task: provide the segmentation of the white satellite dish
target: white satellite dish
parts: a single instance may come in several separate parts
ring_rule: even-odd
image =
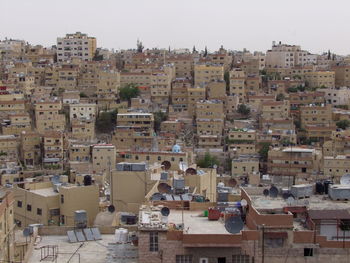
[[[340,184],[343,185],[350,185],[350,174],[346,174],[342,176],[340,180]]]
[[[240,202],[242,207],[246,207],[248,203],[247,202],[245,199],[242,199],[241,202]]]
[[[295,201],[295,199],[291,196],[289,197],[288,197],[286,201],[289,206],[294,205]]]

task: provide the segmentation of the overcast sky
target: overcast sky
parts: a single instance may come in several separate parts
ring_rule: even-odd
[[[98,47],[122,49],[135,47],[137,38],[141,40],[146,48],[159,47],[170,48],[178,48],[187,47],[191,49],[195,45],[197,49],[203,49],[207,45],[210,52],[216,50],[222,45],[228,49],[241,50],[245,47],[249,50],[265,51],[270,48],[273,40],[291,44],[298,44],[313,53],[320,53],[329,49],[333,52],[340,54],[350,54],[350,17],[349,12],[350,0],[287,0],[163,0],[58,0],[0,0],[0,39],[9,38],[23,39],[33,44],[41,44],[45,46],[50,46],[56,43],[56,37],[75,32],[80,31],[96,37]]]

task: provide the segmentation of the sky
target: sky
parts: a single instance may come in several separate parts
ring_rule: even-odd
[[[273,41],[300,45],[304,49],[314,53],[321,53],[330,50],[335,53],[343,55],[350,54],[350,17],[348,13],[350,6],[349,0],[243,0],[107,0],[0,0],[0,39],[8,38],[23,39],[32,44],[40,44],[47,46],[55,45],[57,36],[63,36],[67,33],[82,32],[97,38],[97,47],[120,49],[135,48],[137,39],[141,40],[146,48],[191,48],[195,45],[197,50],[203,50],[206,45],[209,51],[216,51],[222,44],[226,49],[235,50],[241,50],[245,48],[251,51],[265,51],[271,47]]]

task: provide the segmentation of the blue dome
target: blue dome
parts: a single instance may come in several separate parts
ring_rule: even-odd
[[[181,152],[181,147],[179,145],[175,144],[172,149],[172,152],[177,153]]]

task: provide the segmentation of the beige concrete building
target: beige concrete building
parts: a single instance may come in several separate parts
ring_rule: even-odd
[[[308,181],[312,182],[316,179],[312,176],[318,173],[322,167],[322,156],[321,152],[311,148],[293,147],[286,147],[284,148],[274,148],[269,150],[268,155],[268,174],[275,176],[282,176],[291,177],[291,184],[300,182],[304,182]]]
[[[312,126],[330,126],[333,124],[332,119],[332,105],[330,104],[323,104],[319,106],[312,104],[313,105],[301,106],[300,109],[300,117],[301,127]]]
[[[0,206],[0,249],[1,253],[0,254],[0,261],[7,262],[13,262],[14,258],[15,247],[14,243],[15,237],[14,211],[14,194],[6,189],[1,189]]]
[[[230,85],[229,94],[232,96],[238,96],[239,98],[240,103],[244,102],[246,99],[246,86],[245,82],[246,80],[246,76],[245,72],[241,69],[240,68],[236,68],[232,70],[231,70],[229,74],[230,74]]]
[[[224,124],[224,111],[223,102],[219,100],[203,100],[197,102],[196,107],[196,122],[197,128],[198,144],[200,148],[213,147],[220,147],[222,144],[222,140]]]
[[[145,200],[145,198],[148,193],[153,187],[157,181],[152,179],[152,174],[156,174],[160,172],[160,165],[158,166],[147,168],[145,163],[119,163],[116,170],[112,171],[111,180],[111,195],[110,199],[113,205],[116,207],[117,211],[130,212],[137,213],[140,206]]]
[[[90,142],[94,141],[95,137],[95,121],[93,120],[73,120],[71,123],[72,130],[70,136],[73,139],[80,140],[78,141],[85,142]]]
[[[350,105],[350,89],[346,87],[342,87],[338,88],[333,88],[323,89],[319,89],[319,91],[324,93],[324,98],[327,103],[330,104],[337,106],[344,105]]]
[[[66,36],[57,38],[57,62],[61,62],[73,59],[74,58],[78,58],[84,61],[91,61],[95,55],[96,47],[96,38],[92,37],[88,37],[87,34],[82,34],[81,32],[77,32],[73,34],[66,34]]]
[[[157,163],[166,167],[166,170],[177,171],[181,169],[180,166],[182,164],[191,165],[193,162],[193,154],[189,152],[185,152],[163,151],[152,151],[148,152],[134,151],[121,151],[123,152],[118,152],[117,157],[118,162],[138,163],[141,162],[151,164]]]
[[[226,95],[226,82],[224,81],[213,81],[208,83],[206,88],[207,92],[207,97],[209,100],[214,99],[225,101]]]
[[[308,72],[304,74],[305,79],[308,83],[310,88],[317,88],[322,87],[331,88],[335,87],[335,72],[333,71],[317,71],[313,72]]]
[[[228,131],[227,137],[228,151],[234,154],[234,155],[238,155],[255,154],[256,152],[255,143],[256,145],[256,132],[255,130],[243,129],[232,129]]]
[[[280,42],[277,44],[273,41],[272,49],[267,51],[266,56],[266,67],[271,68],[289,68],[298,65],[302,65],[307,64],[306,57],[309,53],[306,51],[301,50],[301,47],[296,45],[291,45],[283,44]]]
[[[152,145],[154,137],[154,117],[152,113],[147,113],[132,112],[128,113],[117,113],[117,125],[116,130],[113,134],[112,138],[112,142],[116,147],[119,151],[121,149],[126,150],[139,148],[150,149]]]
[[[176,77],[179,78],[191,78],[193,74],[194,66],[193,59],[191,55],[184,55],[182,56],[175,56],[167,58],[166,59],[166,63],[169,63],[174,64],[176,72]]]
[[[248,178],[250,175],[254,175],[259,174],[259,160],[260,159],[255,156],[250,156],[244,155],[246,156],[240,156],[236,158],[232,159],[232,166],[231,175],[234,177],[244,177]]]
[[[42,160],[42,156],[41,145],[42,139],[39,133],[35,132],[22,132],[20,136],[20,160],[23,161],[23,164],[28,167],[34,167],[40,165]]]
[[[110,172],[114,169],[116,162],[116,149],[114,145],[110,144],[97,144],[92,147],[92,161],[93,167],[92,165],[93,172],[99,173],[101,172],[105,172],[109,175]]]
[[[188,88],[191,88],[192,85],[190,79],[182,78],[178,78],[173,81],[172,85],[171,94],[171,101],[172,107],[174,112],[187,112],[188,102]]]
[[[43,151],[44,156],[43,160],[44,166],[45,167],[49,169],[58,169],[62,168],[62,166],[64,159],[64,140],[63,133],[58,131],[47,131],[43,136]]]
[[[66,122],[65,115],[61,113],[60,113],[62,109],[62,104],[60,101],[56,100],[57,101],[49,101],[39,102],[34,105],[35,112],[36,128],[38,132],[43,133],[50,130],[60,131],[64,131]]]
[[[212,64],[196,64],[194,67],[194,82],[195,86],[201,86],[206,84],[214,80],[224,80],[224,67],[220,65]]]
[[[283,100],[285,101],[276,101],[266,102],[262,104],[262,118],[266,120],[271,120],[269,119],[277,120],[281,120],[288,119],[290,115],[290,104],[288,100]]]
[[[194,117],[196,113],[196,105],[197,101],[204,100],[205,100],[206,96],[206,89],[203,87],[189,87],[187,90],[187,95],[188,99],[187,101],[188,105],[187,106],[188,114],[190,117]]]
[[[70,121],[75,120],[88,120],[93,121],[96,117],[97,107],[96,109],[96,104],[88,103],[81,103],[77,104],[70,104],[69,107]]]
[[[340,179],[343,175],[348,174],[349,174],[350,170],[350,156],[346,155],[337,155],[335,156],[324,156],[324,161],[323,159],[324,166],[324,170],[323,168],[325,178],[332,178],[335,184],[336,183],[340,183]]]
[[[88,226],[92,226],[95,218],[99,210],[99,194],[98,185],[79,186],[68,184],[55,186],[50,182],[35,182],[33,183],[25,183],[23,188],[18,186],[14,188],[14,193],[16,197],[16,204],[14,208],[15,219],[18,225],[22,227],[26,227],[30,224],[42,224],[46,226],[54,225],[59,226],[75,226],[74,219],[74,212],[77,210],[85,210],[87,213],[87,222]]]
[[[128,84],[134,84],[138,86],[150,86],[151,84],[151,73],[147,72],[148,73],[136,72],[121,72],[120,75],[120,87],[123,87]]]
[[[23,113],[25,114],[13,114],[9,115],[9,122],[7,121],[1,124],[2,129],[2,133],[5,135],[9,135],[13,134],[17,136],[19,136],[23,130],[27,132],[32,130],[31,118],[30,117],[28,113]]]
[[[0,135],[0,152],[2,156],[6,156],[6,158],[12,159],[16,160],[18,156],[18,139],[13,135]]]
[[[336,65],[331,68],[331,70],[335,72],[335,86],[338,87],[345,87],[343,86],[349,87],[350,85],[350,65]]]

